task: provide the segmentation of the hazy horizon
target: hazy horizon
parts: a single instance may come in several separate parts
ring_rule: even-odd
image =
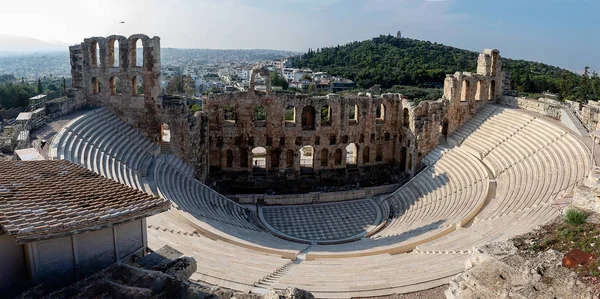
[[[144,1],[138,0],[123,2],[115,0],[99,1],[60,0],[56,1],[25,0],[5,3],[0,15],[0,35],[11,35],[36,38],[45,41],[61,41],[69,45],[79,43],[86,37],[118,34],[127,36],[136,32],[161,37],[161,47],[166,48],[191,49],[266,49],[299,52],[373,38],[382,34],[395,34],[399,29],[405,37],[429,41],[478,52],[486,48],[498,48],[504,57],[542,62],[580,72],[586,65],[600,71],[600,33],[595,19],[600,12],[600,1],[576,0],[521,1],[515,0],[503,0],[501,4],[497,2],[469,0],[318,0],[266,0],[248,1],[238,0],[204,1],[175,0],[167,3],[155,0]]]

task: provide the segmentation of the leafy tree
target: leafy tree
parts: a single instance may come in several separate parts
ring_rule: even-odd
[[[404,38],[400,39],[390,35],[383,35],[372,39],[359,42],[352,42],[344,45],[319,49],[315,50],[311,49],[306,53],[294,59],[295,66],[299,68],[310,68],[317,71],[325,71],[332,75],[340,76],[353,80],[359,88],[367,89],[378,83],[383,89],[389,89],[396,85],[407,86],[423,86],[431,83],[442,84],[446,75],[459,71],[476,71],[478,53],[429,42]],[[512,89],[519,91],[531,93],[541,93],[547,91],[559,94],[561,99],[574,94],[574,88],[578,86],[581,76],[567,70],[541,63],[528,61],[503,58],[502,62],[503,70],[510,72]],[[584,97],[593,94],[592,90],[584,87],[576,97]]]
[[[271,85],[274,86],[279,86],[283,88],[281,89],[287,90],[289,86],[289,84],[285,78],[278,72],[274,71],[273,71],[269,74],[271,74]]]
[[[309,74],[305,74],[301,77],[301,81],[307,81],[311,82],[313,80],[311,76]]]
[[[36,89],[32,86],[28,84],[21,84],[5,83],[0,85],[0,109],[2,108],[9,109],[19,107],[25,107],[29,105],[29,98],[30,98],[36,95]]]
[[[43,87],[42,82],[41,84],[41,80],[42,79],[38,78],[37,89],[38,94],[42,94],[44,90]]]

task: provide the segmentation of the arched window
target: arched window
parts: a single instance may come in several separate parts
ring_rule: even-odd
[[[271,151],[271,168],[275,169],[279,168],[280,162],[281,151],[278,149]]]
[[[385,120],[385,105],[381,104],[377,106],[376,113],[376,120],[381,122]]]
[[[241,149],[240,152],[240,167],[243,168],[247,168],[248,166],[248,153],[247,149]]]
[[[310,106],[306,106],[303,108],[302,115],[302,126],[303,130],[314,130],[315,128],[315,111],[314,107]]]
[[[408,108],[404,108],[403,111],[403,127],[408,128],[409,128],[409,112]]]
[[[266,125],[266,111],[264,106],[257,106],[254,111],[255,121],[255,126],[258,127],[265,127]]]
[[[465,79],[463,81],[461,95],[461,101],[467,101],[469,96],[470,90],[470,84],[469,80]]]
[[[494,100],[495,99],[496,91],[496,84],[495,80],[492,80],[490,83],[489,98],[490,100]]]
[[[358,124],[358,106],[356,105],[351,105],[349,106],[348,115],[349,122],[351,125],[355,125]]]
[[[144,94],[145,92],[144,88],[145,88],[144,84],[143,77],[139,76],[134,76],[132,79],[131,85],[132,87],[132,95],[135,96],[140,95],[140,96]]]
[[[363,164],[366,164],[370,162],[370,148],[367,146],[365,146],[363,150]]]
[[[328,150],[326,149],[322,149],[320,153],[320,154],[321,167],[327,167],[328,165]]]
[[[485,94],[484,85],[484,81],[482,80],[478,80],[477,87],[476,100],[484,100],[488,97]]]
[[[100,91],[100,87],[98,79],[95,77],[94,76],[91,80],[92,94],[98,94]]]
[[[296,116],[295,107],[293,106],[288,106],[285,110],[285,117],[284,115],[285,125],[288,126],[295,126],[295,122]]]
[[[291,168],[295,167],[294,166],[294,151],[290,149],[288,149],[286,153],[286,167]]]
[[[496,70],[499,58],[499,54],[497,51],[493,51],[492,53],[491,70],[491,76],[496,76]]]
[[[407,151],[406,147],[402,147],[400,153],[400,170],[402,171],[406,171],[407,152]]]
[[[235,107],[228,105],[223,108],[224,112],[224,119],[225,123],[235,123],[236,121],[236,112]]]
[[[357,166],[358,159],[357,158],[358,152],[358,148],[356,144],[355,143],[351,143],[347,145],[346,150],[346,166],[348,167],[352,167]]]
[[[329,106],[323,106],[321,109],[321,113],[320,117],[321,122],[321,126],[327,126],[331,125],[331,107]]]
[[[114,76],[112,77],[111,77],[109,82],[110,88],[110,94],[113,95],[121,94],[121,87],[120,80],[118,77]]]
[[[217,149],[214,149],[210,151],[210,171],[215,172],[216,172],[220,171],[221,165],[221,151]]]
[[[342,150],[338,148],[338,149],[335,150],[334,155],[334,165],[338,166],[342,164]]]
[[[119,67],[119,58],[120,60],[119,51],[119,41],[115,39],[113,39],[108,42],[107,54],[108,52],[108,65],[111,67]]]
[[[91,66],[97,68],[99,68],[101,65],[100,54],[100,49],[99,45],[97,41],[93,41],[90,45],[91,61]]]
[[[300,150],[300,163],[301,173],[312,173],[314,168],[313,164],[314,156],[314,148],[311,146],[303,146]]]
[[[376,162],[380,162],[383,161],[383,149],[381,144],[378,144],[376,147]]]
[[[226,167],[230,168],[233,167],[233,154],[231,150],[227,150],[226,153]]]
[[[144,64],[144,52],[143,43],[141,39],[137,38],[133,40],[132,41],[130,47],[130,55],[131,59],[130,60],[131,66],[136,67],[143,66]]]

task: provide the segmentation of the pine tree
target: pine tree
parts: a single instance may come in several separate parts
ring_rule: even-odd
[[[42,79],[38,78],[38,84],[37,88],[38,94],[42,94],[43,92],[43,86],[41,82],[41,80]]]

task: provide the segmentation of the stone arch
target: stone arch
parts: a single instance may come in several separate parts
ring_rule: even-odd
[[[314,170],[314,149],[311,145],[307,145],[300,148],[300,165],[301,173],[312,173]]]
[[[310,106],[305,106],[302,111],[302,126],[303,130],[314,130],[315,128],[315,111],[314,107],[309,105]]]
[[[270,153],[271,163],[270,167],[273,169],[278,169],[280,165],[280,161],[281,151],[278,149],[272,149]]]
[[[324,105],[323,107],[322,105],[320,112],[320,121],[321,126],[326,126],[331,125],[332,118],[331,107],[330,105]]]
[[[382,103],[383,104],[379,104],[376,109],[376,120],[380,121],[384,121],[385,119],[386,108],[384,104]]]
[[[358,147],[355,143],[351,143],[346,146],[346,166],[349,167],[356,167],[358,164]]]
[[[383,148],[381,144],[377,144],[376,147],[376,154],[375,161],[378,162],[382,162],[383,160]]]
[[[266,173],[266,160],[267,152],[266,148],[262,147],[256,147],[252,149],[252,165],[253,173]]]
[[[286,167],[289,168],[293,168],[294,166],[294,152],[292,149],[288,149],[286,152]]]
[[[145,91],[145,87],[144,80],[142,76],[134,76],[131,81],[132,94],[133,96],[144,95]]]
[[[227,150],[225,155],[226,157],[226,167],[228,168],[232,168],[233,166],[233,154],[232,150]]]
[[[291,106],[287,106],[284,112],[284,120],[286,124],[286,126],[290,126],[295,125],[296,117],[296,110],[294,106],[290,105]]]
[[[93,77],[91,80],[91,90],[92,94],[98,94],[100,91],[100,86],[99,81],[97,77]]]
[[[90,63],[91,67],[98,68],[102,67],[101,66],[101,54],[100,45],[98,41],[96,40],[92,40],[89,45],[90,45]]]
[[[146,57],[145,52],[147,51],[147,47],[149,39],[149,37],[145,35],[141,34],[136,34],[128,37],[129,49],[129,62],[131,67],[143,67],[147,65]],[[138,49],[138,45],[142,46]]]
[[[112,95],[116,95],[121,94],[122,88],[120,80],[120,78],[116,76],[112,76],[109,81],[110,93]]]
[[[235,123],[237,118],[237,115],[235,107],[230,105],[227,105],[223,107],[224,115],[223,113],[223,118],[225,122]]]
[[[403,111],[403,127],[405,128],[409,128],[409,112],[408,108],[404,108]]]
[[[269,92],[271,91],[271,77],[270,72],[266,67],[262,66],[255,66],[250,72],[250,76],[249,91],[255,91],[255,78],[257,74],[261,74],[260,75],[265,77],[266,91]]]
[[[358,105],[350,105],[349,108],[348,113],[348,117],[350,124],[358,124],[358,121],[359,109]]]
[[[221,165],[221,151],[218,149],[214,149],[210,151],[210,169],[211,171],[216,172],[220,171]]]
[[[491,76],[493,77],[497,75],[496,73],[496,69],[499,61],[499,51],[497,50],[493,50],[491,54]]]
[[[328,150],[325,148],[321,150],[320,155],[320,166],[323,167],[327,167],[328,165]]]
[[[367,164],[370,163],[370,148],[367,146],[366,145],[363,149],[363,154],[362,156],[363,160],[363,164]]]
[[[494,100],[495,99],[496,91],[496,82],[495,80],[491,80],[490,85],[489,94],[489,98],[490,100]]]
[[[407,149],[406,147],[402,147],[400,151],[400,171],[407,171],[406,169],[407,153]]]
[[[334,152],[334,165],[338,166],[342,164],[342,150],[339,148],[337,148]]]
[[[244,148],[243,147],[240,151],[240,168],[248,168],[248,160],[249,156],[248,154],[248,150]]]
[[[487,98],[485,94],[484,81],[485,80],[480,79],[477,83],[477,90],[476,99],[477,101],[481,100],[485,100]]]
[[[469,96],[470,88],[470,81],[467,79],[463,79],[462,87],[461,92],[461,102],[463,101],[467,101]]]
[[[122,36],[114,35],[107,37],[107,63],[108,67],[116,68],[121,67],[121,48],[128,48],[122,45],[126,45],[126,38]]]
[[[254,113],[255,126],[260,127],[265,127],[266,125],[266,110],[264,106],[261,105],[256,107],[255,106]]]

